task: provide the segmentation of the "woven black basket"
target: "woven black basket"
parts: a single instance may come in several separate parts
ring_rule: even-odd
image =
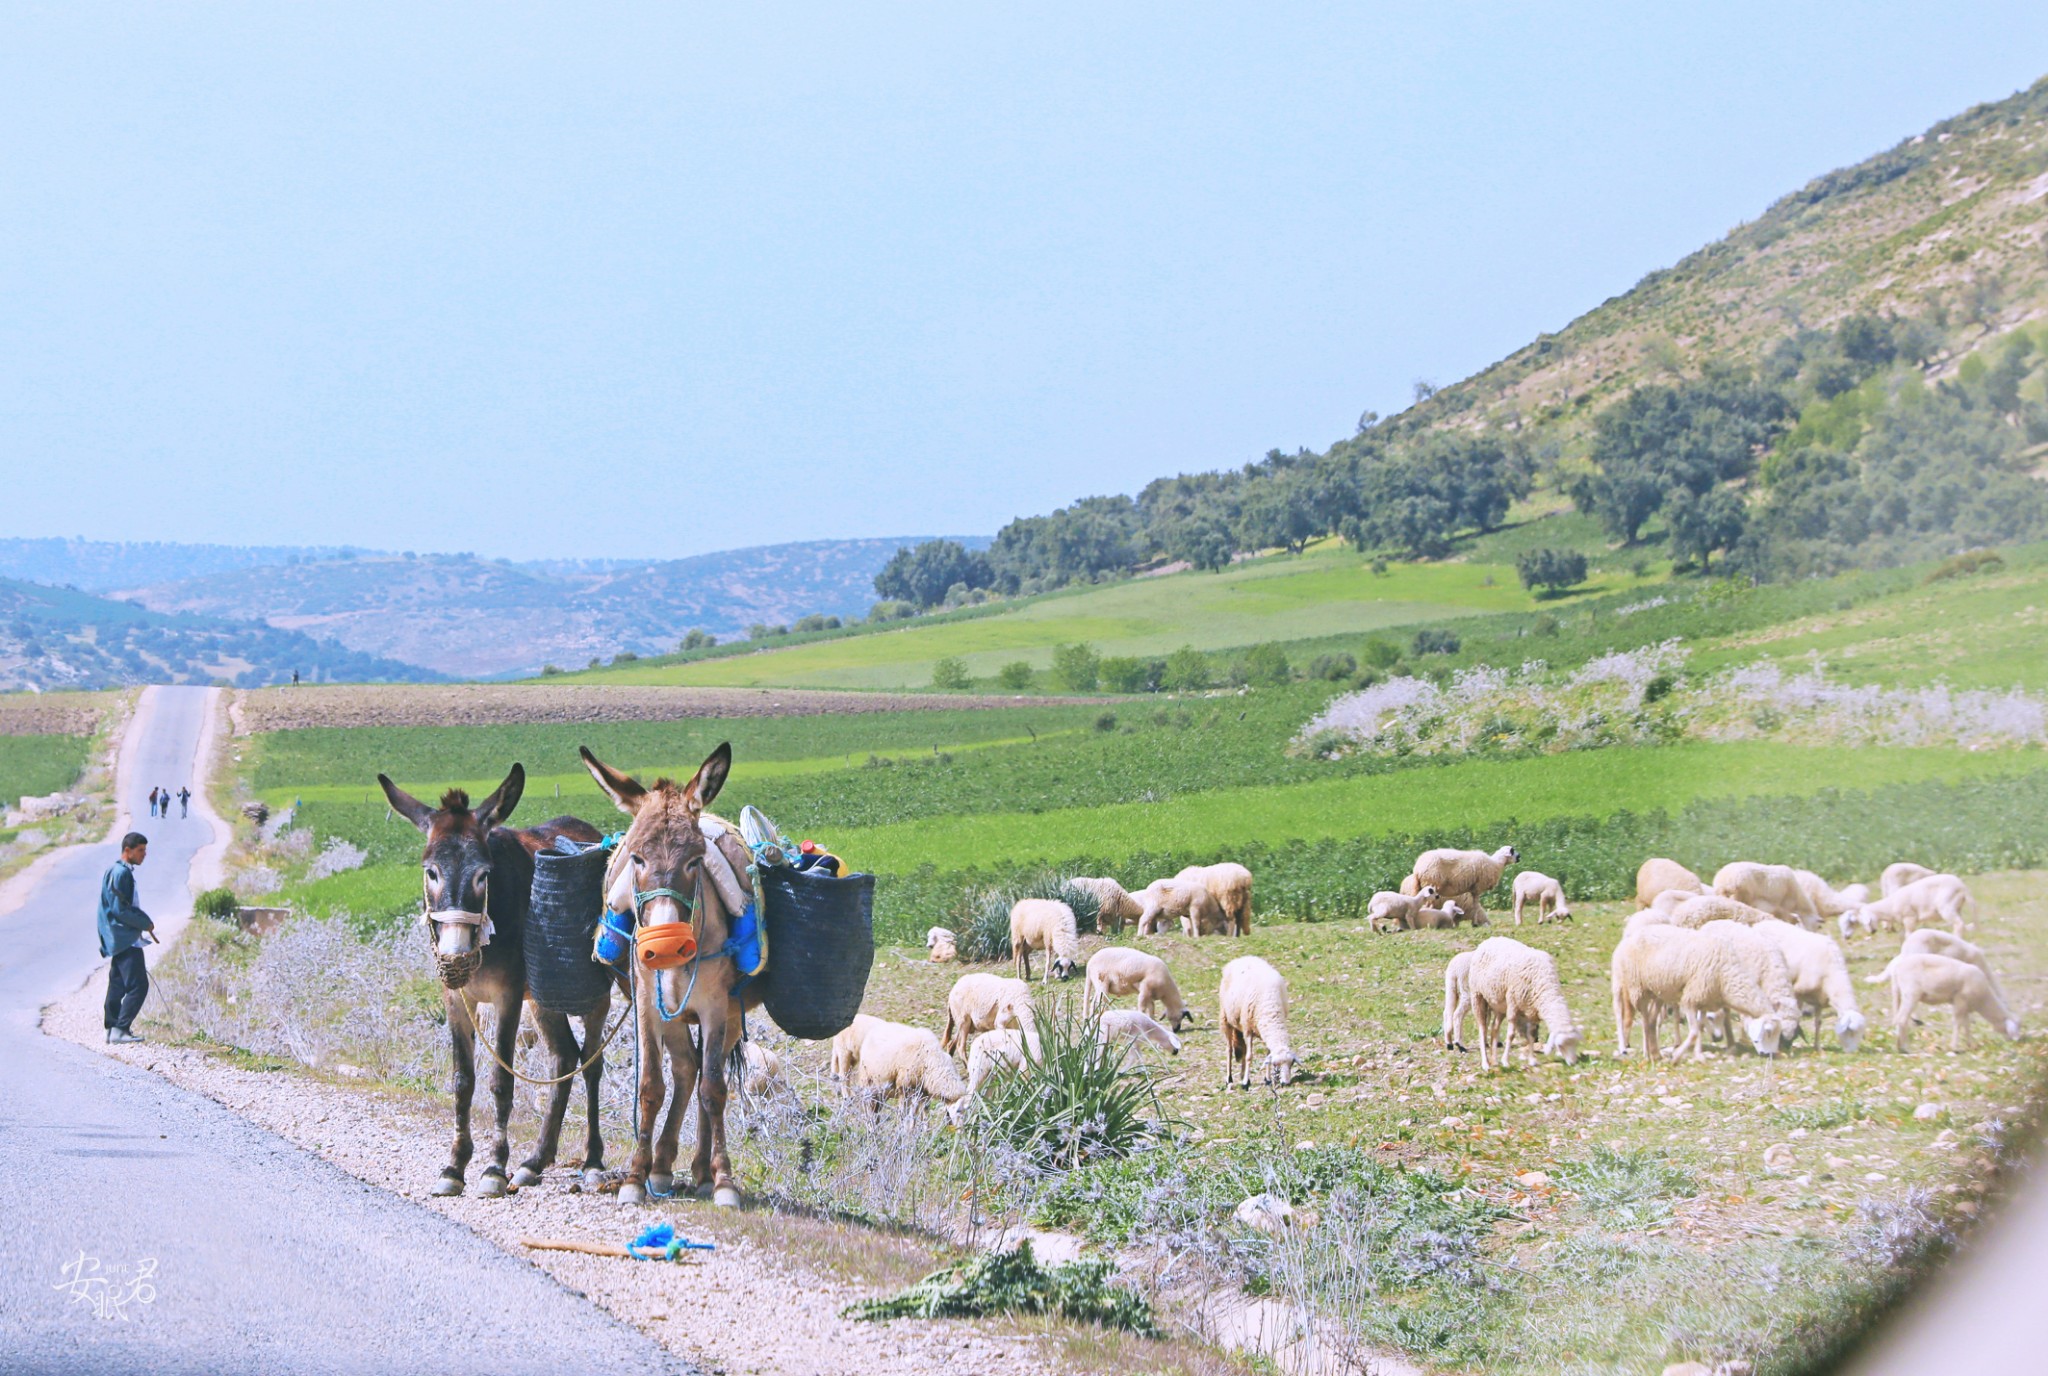
[[[538,1007],[556,1012],[581,1014],[599,1002],[613,983],[609,969],[592,958],[595,932],[604,902],[604,880],[609,852],[593,845],[573,856],[550,849],[537,853],[523,945],[529,995]]]
[[[785,1033],[802,1039],[827,1039],[849,1026],[861,1007],[874,955],[872,912],[875,877],[869,874],[835,877],[798,872],[784,867],[763,867],[757,879],[768,943],[769,964],[762,996],[766,1011]]]

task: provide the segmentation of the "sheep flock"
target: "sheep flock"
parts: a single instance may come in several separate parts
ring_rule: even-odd
[[[1612,949],[1608,980],[1617,1055],[1664,1058],[1810,1054],[1831,1046],[1850,1055],[1866,1048],[1869,1025],[1857,987],[1884,986],[1890,1007],[1878,1012],[1899,1052],[1908,1050],[1917,1015],[1936,1005],[1951,1009],[1954,1047],[1967,1046],[1972,1018],[2015,1040],[2022,1032],[1985,950],[1965,938],[1972,899],[1962,879],[1902,860],[1876,882],[1835,885],[1812,871],[1778,863],[1731,861],[1706,877],[1667,858],[1651,857],[1638,871],[1635,904]],[[1212,989],[1189,988],[1148,940],[1175,928],[1187,939],[1244,939],[1252,933],[1252,873],[1240,864],[1194,866],[1129,889],[1111,876],[1069,881],[1095,901],[1101,943],[1088,950],[1071,905],[1044,896],[1018,900],[1010,915],[1013,975],[970,970],[955,981],[939,1032],[863,1016],[834,1042],[831,1073],[850,1087],[936,1099],[958,1123],[993,1078],[1040,1059],[1038,992],[1056,981],[1085,975],[1081,1011],[1095,1043],[1124,1055],[1166,1058],[1211,1025],[1226,1051],[1225,1084],[1249,1088],[1256,1077],[1277,1093],[1309,1077],[1295,1028],[1287,972],[1259,954],[1228,960]],[[1591,1051],[1581,1010],[1570,1007],[1555,956],[1514,937],[1473,932],[1480,940],[1452,956],[1445,970],[1440,1045],[1453,1056],[1474,1048],[1483,1073],[1555,1056],[1569,1066]],[[1523,865],[1520,851],[1508,843],[1491,850],[1430,849],[1417,856],[1409,874],[1371,896],[1366,931],[1396,939],[1407,932],[1492,927],[1486,904],[1535,929],[1574,920],[1564,881]],[[1900,951],[1880,975],[1851,978],[1843,945],[1884,931],[1903,935]],[[926,943],[931,962],[961,961],[954,932],[934,927]]]

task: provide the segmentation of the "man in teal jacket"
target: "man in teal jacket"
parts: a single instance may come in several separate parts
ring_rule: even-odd
[[[136,905],[134,869],[146,859],[147,837],[132,831],[122,839],[120,859],[104,874],[97,917],[101,954],[112,958],[104,1007],[104,1019],[109,1043],[139,1042],[143,1039],[130,1028],[148,993],[148,978],[142,945],[148,941],[144,934],[154,930],[153,920]]]

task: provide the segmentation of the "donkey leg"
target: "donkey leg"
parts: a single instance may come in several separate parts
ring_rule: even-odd
[[[495,1134],[491,1162],[485,1169],[477,1191],[480,1197],[500,1197],[507,1192],[507,1169],[510,1152],[509,1122],[516,1093],[515,1077],[508,1068],[517,1054],[523,993],[514,989],[500,996],[496,1003],[497,1025],[494,1038],[496,1054],[492,1069],[492,1082],[495,1112]]]
[[[703,1061],[698,1088],[699,1112],[699,1149],[694,1169],[700,1182],[708,1174],[712,1182],[714,1202],[720,1207],[739,1208],[743,1200],[732,1172],[726,1143],[725,1114],[728,1098],[726,1067],[733,1039],[727,1035],[727,1020],[720,1015],[705,1024]]]
[[[547,1114],[542,1131],[532,1153],[514,1174],[513,1183],[522,1187],[539,1183],[545,1170],[556,1158],[561,1127],[569,1101],[572,1074],[581,1056],[572,1029],[565,1016],[535,1008],[535,1020],[541,1037],[549,1050],[555,1084],[550,1085]]]
[[[681,1124],[686,1115],[699,1075],[698,1058],[689,1044],[687,1029],[680,1033],[680,1045],[671,1051],[671,1065],[674,1081],[674,1090],[655,1149],[653,1182],[656,1188],[669,1193],[674,1190],[674,1164],[678,1149]]]
[[[594,1184],[601,1180],[604,1170],[604,1152],[601,1116],[601,1087],[604,1071],[603,1039],[610,1003],[608,995],[585,1022],[583,1046],[597,1048],[590,1064],[583,1069],[586,1095],[587,1134],[583,1172],[585,1183]]]
[[[652,1140],[665,1086],[662,1069],[662,1027],[643,1000],[636,1008],[637,1031],[643,1048],[636,1098],[635,1148],[617,1197],[620,1204],[643,1204],[647,1202],[647,1185],[652,1157]]]
[[[466,1168],[473,1153],[473,1142],[470,1126],[471,1105],[475,1086],[475,1066],[474,1029],[457,993],[444,990],[444,1003],[453,1059],[453,1089],[456,1129],[449,1162],[431,1191],[435,1196],[454,1196],[463,1193]]]

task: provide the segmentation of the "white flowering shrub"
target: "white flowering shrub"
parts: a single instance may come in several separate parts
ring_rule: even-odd
[[[361,868],[367,860],[367,852],[340,837],[332,837],[308,869],[306,879],[313,881]]]

